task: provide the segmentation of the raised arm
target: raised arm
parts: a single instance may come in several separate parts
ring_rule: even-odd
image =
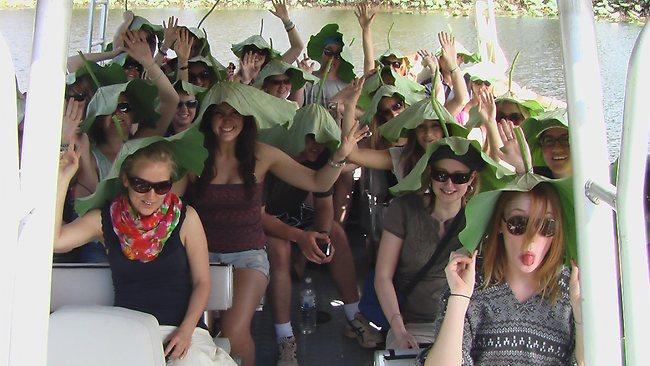
[[[148,128],[140,127],[134,136],[137,138],[160,135],[164,135],[177,109],[179,97],[169,80],[160,68],[154,61],[149,49],[145,36],[132,31],[127,31],[125,34],[125,47],[130,56],[143,66],[149,80],[158,88],[158,96],[160,103],[158,110],[161,117],[156,123],[155,128]]]
[[[450,259],[445,271],[451,295],[449,297],[443,321],[437,337],[426,358],[425,366],[457,366],[462,364],[462,357],[463,335],[465,317],[474,288],[475,278],[476,251],[471,257],[461,251],[456,251],[451,254]]]
[[[188,71],[190,54],[194,40],[190,35],[189,31],[185,28],[179,28],[177,31],[177,41],[175,47],[175,51],[177,55],[177,79],[188,82],[189,78]]]
[[[164,34],[163,39],[159,44],[158,51],[154,59],[157,65],[162,65],[165,58],[169,49],[173,47],[178,35],[178,19],[173,16],[170,16],[167,22],[163,21]]]
[[[172,359],[182,359],[186,356],[190,345],[193,332],[207,305],[211,286],[207,242],[206,236],[200,219],[196,211],[191,206],[187,206],[185,219],[182,225],[180,235],[186,250],[192,281],[192,292],[190,296],[187,310],[183,320],[180,325],[167,338],[164,343],[167,343],[164,352],[165,355]]]
[[[496,107],[494,97],[491,92],[484,90],[480,92],[479,99],[478,111],[481,118],[481,127],[485,129],[486,133],[486,145],[484,149],[493,160],[498,161],[500,160],[499,149],[503,146],[496,123]]]
[[[295,25],[291,20],[287,9],[286,0],[272,0],[274,10],[270,10],[270,12],[282,21],[288,36],[290,47],[282,56],[282,60],[290,64],[297,60],[304,48],[304,44],[299,34]]]
[[[414,348],[418,349],[418,343],[414,336],[407,332],[400,310],[396,292],[393,281],[396,269],[402,248],[403,243],[403,239],[384,229],[381,237],[375,271],[375,279],[374,286],[383,312],[389,322],[391,328],[395,334],[396,341],[398,349]]]
[[[356,5],[356,9],[355,13],[362,31],[362,38],[364,58],[364,74],[368,74],[374,67],[374,52],[371,28],[371,26],[376,14],[369,11],[367,2],[363,2]]]
[[[71,143],[66,150],[61,156],[59,162],[59,173],[56,198],[53,248],[54,252],[59,253],[67,252],[84,244],[90,241],[102,238],[101,219],[101,214],[99,210],[93,210],[69,224],[63,224],[63,209],[70,182],[75,175],[79,165],[79,154],[74,151],[74,143]]]
[[[437,35],[442,48],[442,57],[445,67],[450,68],[446,71],[451,74],[452,85],[454,93],[454,97],[444,103],[445,108],[449,111],[452,116],[458,115],[469,100],[469,94],[465,80],[457,62],[457,52],[455,46],[455,38],[451,35],[445,32],[441,32]]]

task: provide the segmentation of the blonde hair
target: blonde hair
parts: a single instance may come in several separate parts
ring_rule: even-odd
[[[171,172],[171,178],[174,179],[177,166],[171,151],[167,144],[161,141],[162,142],[157,142],[140,149],[125,159],[120,170],[120,176],[130,175],[134,174],[133,170],[137,162],[144,160],[151,162],[158,162],[169,163]]]
[[[550,184],[542,183],[527,192],[519,192],[509,191],[502,194],[496,204],[488,229],[487,235],[483,243],[483,264],[484,288],[497,284],[504,283],[507,266],[507,260],[504,240],[501,231],[501,224],[505,209],[510,202],[519,195],[528,195],[531,199],[531,207],[528,220],[529,224],[524,235],[524,242],[529,242],[539,231],[549,207],[556,222],[555,233],[548,251],[535,272],[537,283],[537,292],[554,303],[558,300],[560,290],[558,279],[562,266],[565,251],[564,234],[562,225],[563,221],[560,200],[556,191]]]

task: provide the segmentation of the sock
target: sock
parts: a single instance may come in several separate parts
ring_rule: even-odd
[[[288,323],[279,324],[275,324],[275,328],[276,336],[278,343],[279,343],[281,339],[286,338],[292,337],[294,336],[291,324],[290,322],[286,322]]]
[[[358,307],[359,303],[357,300],[357,302],[346,304],[344,304],[344,309],[347,320],[350,321],[354,320],[356,314],[360,312]]]

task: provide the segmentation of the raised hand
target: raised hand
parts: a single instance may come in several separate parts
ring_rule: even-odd
[[[445,71],[450,71],[458,67],[457,62],[457,53],[455,45],[455,38],[451,35],[445,32],[438,32],[438,39],[442,48],[442,55],[441,59],[446,69]]]
[[[75,135],[78,133],[78,128],[83,119],[83,115],[85,103],[82,101],[75,101],[74,98],[71,98],[67,101],[65,110],[62,121],[61,142],[69,142],[73,140]]]
[[[468,255],[465,250],[461,249],[451,253],[448,265],[446,266],[445,271],[446,276],[449,287],[452,294],[457,294],[471,297],[474,291],[476,267],[476,260],[477,252],[475,251],[472,256]]]
[[[277,17],[285,23],[290,21],[290,19],[287,6],[286,4],[286,0],[272,0],[272,4],[274,8],[274,10],[270,10],[268,11]]]
[[[479,92],[478,105],[478,111],[481,118],[482,124],[496,123],[496,108],[495,99],[491,92],[490,92],[484,90]]]
[[[191,344],[191,340],[192,334],[194,329],[186,329],[181,326],[176,328],[167,338],[165,342],[165,346],[164,353],[165,357],[168,357],[173,360],[179,359],[183,359],[187,354],[189,348]]]
[[[183,64],[187,64],[188,59],[189,61],[190,54],[194,40],[190,35],[189,31],[185,28],[178,28],[177,31],[177,41],[174,49],[179,59]]]
[[[303,54],[303,59],[298,62],[298,66],[299,68],[307,73],[311,74],[314,72],[315,68],[315,63],[309,58],[308,58],[306,54]]]
[[[355,14],[362,29],[362,30],[369,29],[375,17],[376,13],[369,11],[367,2],[363,2],[356,5]]]
[[[437,60],[434,55],[427,50],[423,49],[417,52],[418,54],[422,59],[422,65],[429,68],[433,74],[434,70],[435,71],[438,66],[438,64]]]
[[[259,73],[260,69],[256,64],[255,59],[256,55],[251,52],[247,52],[249,53],[244,54],[241,61],[241,76],[242,74],[241,82],[244,84],[249,84],[258,73]]]
[[[59,176],[58,178],[59,182],[67,184],[70,182],[78,170],[80,154],[75,150],[76,135],[73,136],[69,143],[67,150],[61,153],[59,160]]]
[[[146,35],[142,34],[136,31],[128,30],[124,33],[125,49],[128,54],[140,64],[145,67],[153,63],[153,56],[150,49],[146,39]]]
[[[117,29],[114,35],[113,42],[113,49],[116,51],[122,51],[124,46],[123,32],[127,30],[130,25],[133,21],[134,17],[134,13],[130,11],[125,11],[123,14],[123,21]]]
[[[347,158],[352,151],[357,147],[357,143],[364,138],[369,129],[368,125],[363,125],[361,128],[359,122],[355,121],[350,130],[347,134],[342,133],[341,144],[339,148],[333,155],[332,160],[337,161],[341,161]]]
[[[178,35],[178,19],[173,16],[170,16],[166,24],[164,20],[163,21],[164,35],[163,42],[167,47],[171,47],[177,39]]]
[[[331,246],[331,252],[329,256],[325,255],[320,248],[318,242],[320,240],[327,243],[330,243],[330,239],[326,234],[313,231],[303,231],[303,234],[297,243],[303,254],[308,260],[318,264],[329,263],[333,257],[334,246]]]
[[[511,165],[515,168],[516,173],[520,174],[525,173],[525,165],[523,159],[522,153],[515,135],[515,129],[522,129],[518,126],[515,126],[513,122],[503,119],[497,123],[498,131],[503,144],[498,153],[499,158]]]

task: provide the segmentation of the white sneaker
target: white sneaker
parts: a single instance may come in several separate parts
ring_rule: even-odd
[[[297,355],[296,357],[297,350],[296,337],[293,336],[281,338],[278,344],[278,359],[277,366],[298,366]]]

